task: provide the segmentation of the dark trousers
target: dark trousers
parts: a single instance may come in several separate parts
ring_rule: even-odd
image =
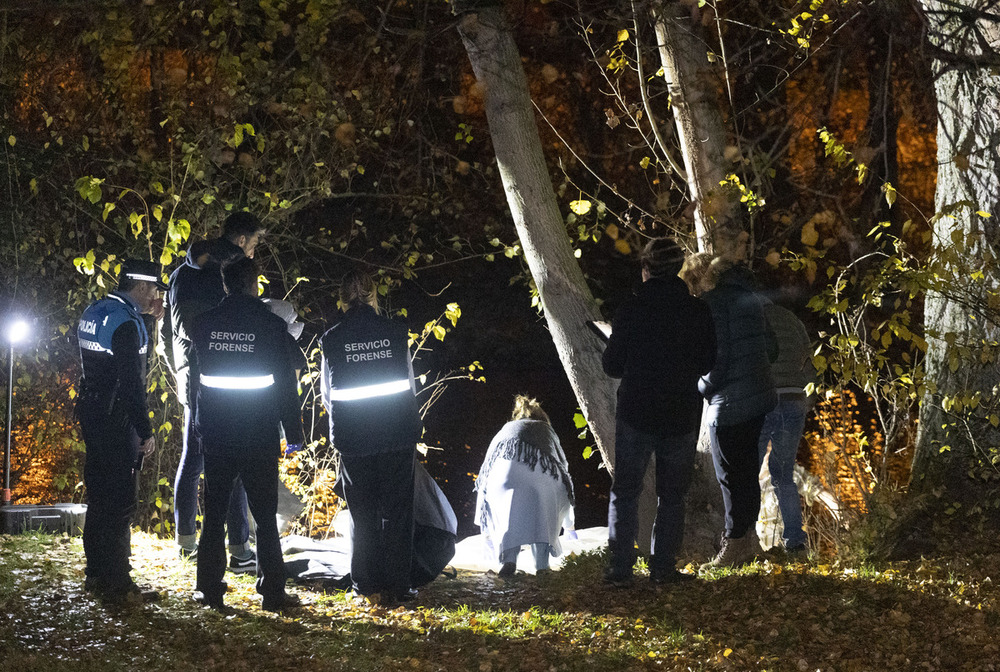
[[[637,556],[635,547],[638,531],[638,506],[644,478],[651,456],[655,455],[657,509],[651,545],[650,571],[653,576],[664,575],[674,570],[684,531],[685,497],[690,484],[692,469],[697,450],[697,431],[677,436],[658,436],[641,432],[620,420],[616,423],[615,470],[611,490],[608,516],[609,530],[609,545],[612,569],[619,574],[630,574]]]
[[[84,473],[88,507],[83,534],[83,543],[86,560],[86,577],[96,582],[101,589],[112,592],[126,589],[133,584],[129,574],[131,519],[136,507],[135,463],[139,442],[134,430],[128,427],[108,432],[100,420],[88,421],[81,416],[81,427],[86,447],[86,459]]]
[[[413,541],[414,449],[409,449],[362,456],[342,455],[344,491],[352,521],[352,544],[351,575],[355,590],[362,595],[381,593],[396,598],[404,595],[410,588]]]
[[[198,554],[196,588],[211,602],[221,601],[226,588],[223,579],[226,568],[225,530],[231,495],[237,478],[242,480],[250,510],[257,524],[257,591],[264,596],[277,599],[284,593],[286,577],[276,520],[278,495],[278,455],[276,446],[271,448],[252,447],[240,452],[222,453],[214,451],[209,446],[205,459],[205,513]]]
[[[766,413],[742,423],[734,425],[709,425],[709,438],[717,479],[721,487],[725,512],[725,536],[731,538],[741,538],[753,528],[758,517],[760,504],[758,445]]]
[[[190,408],[184,405],[184,428],[182,434],[182,453],[176,474],[174,488],[174,518],[178,542],[191,548],[195,546],[197,530],[196,521],[197,517],[200,481],[204,470],[204,458],[201,452],[198,440],[194,433],[193,414]],[[237,480],[234,486],[228,512],[227,527],[230,547],[248,546],[249,526],[247,515],[247,499],[241,482]]]

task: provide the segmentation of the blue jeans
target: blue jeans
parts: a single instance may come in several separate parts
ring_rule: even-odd
[[[759,466],[763,465],[769,442],[771,449],[768,464],[771,480],[774,487],[783,525],[783,541],[786,549],[807,543],[807,538],[802,527],[802,517],[800,497],[793,478],[796,455],[803,431],[809,404],[805,398],[779,397],[778,405],[766,416],[758,447]]]
[[[619,420],[616,424],[615,469],[611,490],[608,516],[611,569],[620,576],[630,574],[636,559],[636,543],[638,531],[638,507],[645,474],[651,456],[655,455],[657,509],[651,544],[650,572],[654,577],[666,575],[675,570],[676,558],[683,539],[686,494],[689,486],[697,448],[697,430],[679,436],[660,436],[644,433]]]
[[[535,567],[536,571],[549,569],[550,545],[545,542],[531,544],[533,554],[535,562]],[[521,547],[514,547],[505,550],[501,553],[500,558],[501,564],[510,563],[516,564]]]
[[[710,424],[708,430],[711,451],[717,477],[722,493],[725,512],[725,536],[734,539],[741,538],[751,531],[757,520],[760,508],[759,466],[757,456],[757,450],[765,415],[759,415],[745,422],[733,425]]]
[[[184,406],[184,426],[182,435],[183,449],[174,484],[174,517],[178,544],[189,551],[197,547],[197,517],[200,479],[204,470],[204,458],[197,441],[193,434],[193,418],[189,406]],[[238,554],[249,549],[249,527],[247,515],[247,497],[242,483],[238,478],[233,486],[228,512],[227,524],[230,552]]]

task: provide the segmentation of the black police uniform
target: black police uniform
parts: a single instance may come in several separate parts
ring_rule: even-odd
[[[257,589],[264,597],[264,609],[280,606],[285,598],[285,575],[276,520],[278,491],[279,423],[283,426],[289,443],[301,443],[302,431],[294,370],[297,348],[283,320],[271,313],[264,303],[254,296],[230,295],[219,306],[196,317],[192,330],[191,384],[194,427],[205,455],[206,507],[198,554],[197,587],[209,605],[221,607],[225,586],[222,580],[225,570],[225,519],[235,478],[241,478],[257,525],[258,574]]]
[[[404,598],[410,588],[413,535],[413,505],[415,445],[421,434],[421,424],[408,348],[408,335],[405,326],[378,315],[371,306],[359,305],[347,310],[342,321],[328,331],[321,340],[323,373],[323,396],[330,419],[331,441],[342,457],[344,490],[353,522],[351,572],[355,591],[365,595],[381,593],[391,599]]]
[[[130,518],[135,508],[139,445],[153,435],[146,404],[146,363],[149,337],[138,306],[128,294],[115,291],[87,307],[81,318],[77,330],[83,372],[76,407],[86,449],[84,476],[88,506],[83,537],[88,587],[110,596],[123,595],[135,587],[130,577]],[[125,262],[122,275],[158,283],[158,267],[151,262]]]

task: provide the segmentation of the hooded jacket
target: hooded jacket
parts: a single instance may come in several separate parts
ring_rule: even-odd
[[[224,262],[243,256],[243,250],[226,238],[217,238],[193,243],[190,247],[183,263],[171,274],[166,299],[166,310],[160,326],[158,354],[164,359],[169,369],[175,374],[179,399],[185,404],[188,397],[188,371],[192,347],[191,330],[195,318],[207,310],[219,305],[226,295],[221,275],[221,267]]]
[[[768,325],[761,300],[755,292],[752,272],[744,266],[734,266],[721,274],[714,288],[702,296],[710,308],[715,324],[717,347],[715,366],[700,381],[699,388],[709,402],[708,423],[720,425],[737,425],[770,411],[778,403],[771,371],[771,362],[777,358],[777,345],[774,334]]]

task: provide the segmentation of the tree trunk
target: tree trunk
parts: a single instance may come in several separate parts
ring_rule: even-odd
[[[685,167],[689,196],[692,202],[699,251],[718,252],[715,237],[718,227],[733,215],[735,204],[720,184],[726,175],[724,153],[727,134],[721,113],[716,74],[711,71],[707,46],[697,12],[691,4],[672,0],[662,0],[654,10],[653,17],[660,57],[670,93],[670,100]],[[702,425],[698,445],[698,456],[687,501],[684,549],[688,556],[710,556],[723,528],[723,503],[707,436],[707,426]]]
[[[558,206],[539,137],[529,92],[520,57],[502,9],[495,6],[481,7],[460,17],[458,28],[477,79],[483,89],[487,117],[502,181],[524,255],[539,293],[547,323],[563,367],[607,467],[612,471],[616,401],[616,384],[603,373],[601,362],[603,344],[585,325],[586,320],[601,320],[601,313],[577,261]]]
[[[670,100],[685,168],[699,251],[714,251],[713,235],[717,224],[723,222],[733,214],[735,204],[720,184],[726,175],[724,155],[727,135],[721,113],[717,90],[718,76],[712,71],[700,21],[695,20],[701,11],[693,8],[693,3],[676,0],[662,0],[654,9],[653,18],[661,62],[670,94]]]
[[[961,294],[927,292],[924,317],[928,344],[925,373],[937,389],[924,395],[911,482],[915,489],[926,491],[944,486],[952,498],[975,497],[976,489],[967,474],[987,449],[1000,445],[1000,433],[987,421],[976,422],[971,415],[945,412],[942,402],[945,395],[980,392],[988,399],[1000,380],[996,362],[983,357],[1000,336],[996,323],[975,310],[975,305],[986,306],[988,293],[998,291],[998,278],[990,270],[995,264],[1000,234],[997,223],[1000,212],[1000,77],[995,66],[1000,36],[995,16],[988,14],[995,2],[985,0],[961,2],[922,0],[929,28],[929,39],[938,56],[933,63],[938,112],[938,170],[935,203],[937,213],[950,212],[933,224],[935,252],[943,256],[949,281],[960,283]],[[954,235],[978,241],[962,254],[948,256]],[[973,271],[985,268],[987,272],[981,282],[968,281]],[[970,348],[974,356],[962,355],[962,348]],[[977,215],[976,210],[992,213],[992,217]]]

